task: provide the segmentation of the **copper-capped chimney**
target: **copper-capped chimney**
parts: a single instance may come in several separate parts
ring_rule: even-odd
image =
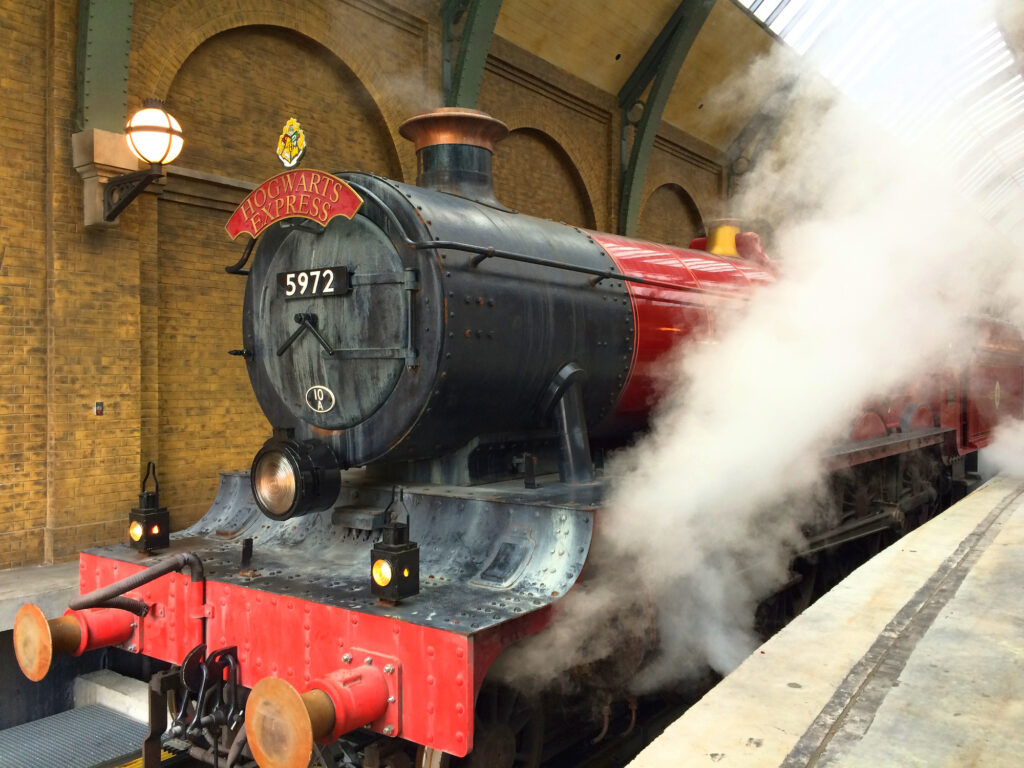
[[[410,118],[399,127],[400,135],[414,142],[417,154],[417,185],[456,195],[507,211],[494,196],[492,165],[495,144],[507,136],[510,130],[504,123],[481,111],[456,107],[445,107]]]

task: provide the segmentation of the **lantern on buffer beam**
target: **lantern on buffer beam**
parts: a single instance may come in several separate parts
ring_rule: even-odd
[[[161,507],[159,503],[159,489],[155,463],[151,461],[148,465],[139,497],[139,506],[131,510],[129,517],[128,537],[130,546],[137,551],[150,553],[151,551],[169,548],[169,514],[166,507]],[[146,486],[152,472],[154,490],[147,491]]]

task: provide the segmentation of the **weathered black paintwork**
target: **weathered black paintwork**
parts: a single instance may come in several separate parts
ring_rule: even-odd
[[[296,439],[328,440],[344,466],[430,458],[450,453],[478,438],[509,433],[550,433],[552,423],[542,407],[544,394],[560,370],[570,363],[581,367],[582,410],[590,428],[599,427],[612,410],[628,373],[633,351],[633,315],[627,291],[620,280],[595,281],[587,274],[493,257],[474,266],[472,253],[454,249],[410,248],[406,241],[457,241],[514,252],[604,272],[616,270],[605,251],[578,228],[509,212],[458,197],[363,174],[342,174],[367,200],[352,221],[338,218],[318,233],[287,220],[266,231],[256,249],[246,290],[243,330],[249,373],[257,397],[275,430],[290,430]],[[285,302],[278,291],[277,274],[331,265],[347,266],[353,286],[350,295]],[[305,390],[315,385],[330,387],[337,403],[328,413],[316,413],[306,405]],[[313,333],[304,333],[278,356],[281,345],[297,331],[299,316],[315,315],[318,330],[335,352],[332,356]]]
[[[520,480],[465,489],[435,485],[395,488],[366,481],[359,470],[347,474],[335,508],[283,521],[270,520],[261,513],[253,498],[247,472],[222,473],[218,495],[208,512],[189,529],[172,534],[171,553],[192,552],[204,563],[206,579],[468,635],[472,635],[549,605],[568,592],[581,573],[590,548],[594,514],[604,489],[601,482],[572,486],[546,480],[538,490],[527,491]],[[385,521],[409,521],[409,535],[420,547],[420,593],[396,605],[381,604],[371,590],[370,553]],[[160,558],[143,559],[122,544],[90,551],[99,556],[150,566]],[[253,540],[250,561],[243,568],[242,559],[248,538]]]

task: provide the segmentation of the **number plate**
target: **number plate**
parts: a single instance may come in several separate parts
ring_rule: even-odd
[[[348,272],[347,267],[339,266],[324,268],[278,273],[277,278],[281,293],[286,300],[305,298],[346,295],[349,291]]]

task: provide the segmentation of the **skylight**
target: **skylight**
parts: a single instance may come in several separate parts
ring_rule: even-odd
[[[872,111],[893,133],[912,141],[924,136],[939,140],[954,168],[959,170],[962,190],[977,197],[983,212],[1004,228],[1018,228],[1024,233],[1024,77],[988,2],[965,0],[937,4],[932,0],[737,0],[768,28],[815,65],[840,90]]]

